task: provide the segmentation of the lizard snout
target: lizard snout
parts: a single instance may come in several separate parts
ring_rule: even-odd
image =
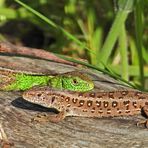
[[[33,102],[34,98],[34,93],[28,92],[30,91],[27,91],[23,92],[23,96],[22,94],[23,99],[24,99],[30,102]]]

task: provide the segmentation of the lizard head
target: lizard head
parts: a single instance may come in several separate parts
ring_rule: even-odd
[[[58,75],[51,79],[50,82],[51,86],[55,88],[64,89],[74,91],[83,92],[92,90],[94,88],[94,84],[92,80],[86,75],[81,72],[77,72],[73,71],[75,72],[70,72],[62,74],[63,75]]]
[[[56,108],[57,104],[58,106],[59,101],[57,96],[55,96],[55,90],[51,88],[46,86],[42,87],[41,87],[38,86],[34,87],[26,91],[24,91],[22,96],[24,97],[22,98],[29,102],[40,105],[46,107],[51,108],[49,107],[53,108]]]

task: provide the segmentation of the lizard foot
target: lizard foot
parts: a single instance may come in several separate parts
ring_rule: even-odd
[[[65,117],[65,113],[66,112],[62,111],[57,114],[52,114],[54,115],[43,113],[45,114],[39,114],[35,117],[34,117],[32,121],[35,122],[33,121],[43,123],[44,122],[48,122],[48,121],[56,123],[64,119]]]
[[[41,113],[43,114],[38,114],[30,121],[35,122],[43,123],[48,122],[48,118],[46,113]]]
[[[148,120],[142,120],[137,122],[137,126],[144,125],[147,129],[148,127]]]

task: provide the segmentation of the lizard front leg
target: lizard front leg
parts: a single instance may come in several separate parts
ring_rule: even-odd
[[[145,120],[139,121],[137,124],[138,127],[140,124],[144,124],[146,127],[147,129],[148,127],[148,119],[146,119]],[[145,105],[142,109],[146,116],[148,118],[148,105]]]
[[[48,122],[48,121],[56,123],[62,121],[65,117],[66,115],[64,110],[62,111],[57,114],[52,114],[54,115],[48,114],[40,114],[33,118],[33,121],[42,122]]]

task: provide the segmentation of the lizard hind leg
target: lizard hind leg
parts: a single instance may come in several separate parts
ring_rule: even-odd
[[[142,124],[144,124],[147,129],[148,127],[148,120],[147,118],[146,120],[145,118],[145,120],[142,120],[137,123],[137,127],[138,126]],[[145,105],[142,109],[142,110],[145,114],[148,119],[148,110],[148,105]]]

